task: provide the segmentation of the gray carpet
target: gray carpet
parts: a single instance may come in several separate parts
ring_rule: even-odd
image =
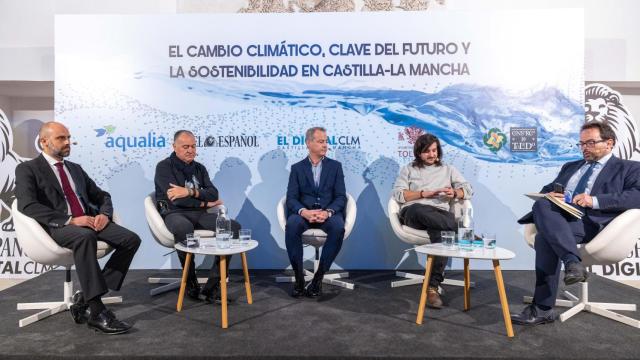
[[[119,317],[134,324],[135,330],[126,335],[106,336],[90,331],[86,326],[73,323],[68,311],[19,329],[18,320],[34,311],[16,311],[16,302],[53,301],[61,297],[64,272],[54,271],[3,291],[0,300],[2,323],[0,330],[0,358],[112,358],[292,358],[406,358],[597,359],[627,359],[640,357],[640,330],[587,313],[579,314],[567,322],[527,328],[514,325],[515,338],[509,339],[506,335],[493,272],[472,270],[471,276],[476,285],[471,294],[472,308],[467,312],[463,312],[463,293],[461,288],[446,286],[445,302],[449,307],[439,311],[427,309],[423,326],[415,325],[420,289],[418,285],[392,289],[393,271],[352,271],[350,280],[356,283],[355,291],[325,285],[325,297],[319,301],[307,299],[298,300],[288,297],[291,284],[276,284],[273,280],[274,271],[253,271],[251,275],[254,304],[247,305],[241,274],[233,271],[229,289],[233,302],[229,307],[229,329],[220,328],[220,307],[186,300],[182,313],[175,312],[177,292],[170,292],[152,298],[147,294],[153,285],[146,283],[147,276],[169,275],[163,271],[131,270],[121,293],[125,303],[110,306]],[[593,275],[589,280],[591,300],[607,302],[639,302],[640,291]],[[529,294],[533,286],[533,271],[508,271],[504,274],[511,311],[521,311],[521,296]],[[449,272],[449,278],[460,278],[460,272]],[[627,315],[639,318],[638,312]],[[572,290],[579,291],[579,286],[572,286]]]

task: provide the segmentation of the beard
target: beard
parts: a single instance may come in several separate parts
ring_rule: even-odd
[[[70,154],[70,146],[63,147],[61,148],[57,148],[51,144],[48,144],[47,147],[51,155],[61,157],[61,158],[68,157]]]

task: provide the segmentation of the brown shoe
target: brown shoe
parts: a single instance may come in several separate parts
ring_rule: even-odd
[[[443,305],[443,302],[440,296],[436,287],[428,287],[427,294],[427,306],[434,309],[441,309]]]

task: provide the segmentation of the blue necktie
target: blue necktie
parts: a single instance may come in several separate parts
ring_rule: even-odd
[[[575,195],[581,194],[585,192],[588,181],[591,176],[593,172],[594,165],[598,163],[596,162],[592,162],[580,179],[574,190],[573,195],[574,193],[573,197],[575,197]]]

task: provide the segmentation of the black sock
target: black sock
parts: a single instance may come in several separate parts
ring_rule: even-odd
[[[105,306],[101,300],[100,296],[97,296],[93,298],[88,300],[87,303],[89,305],[91,314],[94,317],[101,313],[106,308]]]

